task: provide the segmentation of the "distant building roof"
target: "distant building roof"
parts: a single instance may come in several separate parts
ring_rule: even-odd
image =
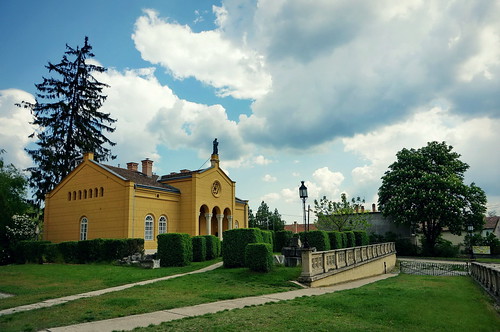
[[[484,229],[495,229],[500,220],[500,217],[498,216],[493,216],[489,217],[486,217],[485,220],[485,224],[483,228]]]
[[[294,233],[299,233],[304,231],[305,229],[304,224],[298,224],[296,221],[294,224],[290,225],[284,225],[284,229],[290,231],[291,231]],[[310,224],[309,227],[309,229],[310,231],[317,230],[317,228],[314,224]]]

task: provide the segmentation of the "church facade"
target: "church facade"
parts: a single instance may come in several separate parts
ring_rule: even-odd
[[[248,228],[248,201],[235,198],[235,182],[231,180],[219,166],[218,151],[214,142],[214,152],[211,157],[211,166],[205,169],[192,171],[184,170],[159,177],[152,173],[153,161],[146,159],[142,161],[142,170],[138,170],[139,164],[134,162],[127,163],[127,169],[102,164],[94,161],[92,152],[84,154],[82,162],[73,170],[46,196],[44,218],[44,239],[54,242],[73,241],[100,238],[145,238],[145,250],[157,250],[156,235],[163,233],[187,233],[193,236],[212,234],[222,239],[223,231],[234,228]]]

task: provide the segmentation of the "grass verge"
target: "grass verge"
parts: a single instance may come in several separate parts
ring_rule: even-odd
[[[288,268],[280,267],[267,274],[252,272],[245,268],[233,269],[220,269],[200,274],[191,275],[143,286],[137,286],[118,292],[110,293],[96,297],[77,300],[53,307],[8,315],[0,317],[0,331],[33,331],[57,326],[61,326],[155,311],[228,299],[279,292],[295,289],[299,287],[288,281],[297,278],[300,273],[300,268]]]
[[[150,269],[145,269],[133,267],[98,264],[67,265],[63,264],[45,264],[41,265],[33,264],[0,266],[0,292],[12,294],[16,296],[0,300],[0,310],[60,297],[82,293],[145,280],[194,271],[218,262],[219,260],[204,262],[197,262],[185,267]]]
[[[172,331],[351,331],[500,331],[500,315],[495,310],[490,300],[478,286],[468,277],[442,277],[407,275],[400,275],[395,277],[359,288],[315,297],[305,298],[224,312],[170,322],[155,326],[133,330],[143,332]]]

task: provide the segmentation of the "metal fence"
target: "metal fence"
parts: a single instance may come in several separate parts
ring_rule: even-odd
[[[470,267],[468,262],[459,264],[449,263],[423,262],[413,261],[400,261],[400,273],[419,275],[442,276],[460,276],[469,275],[469,271]]]

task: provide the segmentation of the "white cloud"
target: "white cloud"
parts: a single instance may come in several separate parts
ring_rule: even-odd
[[[271,174],[266,174],[263,178],[262,180],[265,182],[276,182],[277,180],[277,178],[273,176],[269,175]]]
[[[260,201],[263,201],[267,203],[270,203],[278,201],[281,197],[280,196],[278,193],[268,193],[261,197]]]
[[[157,13],[152,10],[145,10],[145,14],[136,21],[135,30],[132,36],[136,46],[144,59],[152,63],[162,65],[178,79],[193,77],[216,88],[221,96],[232,96],[236,98],[254,99],[263,96],[271,89],[271,77],[265,69],[265,61],[262,55],[249,48],[233,44],[230,40],[224,38],[220,31],[216,30],[194,33],[189,26],[169,22],[158,17]],[[218,24],[222,24],[224,15],[222,9],[217,9]]]
[[[19,169],[24,169],[32,164],[31,159],[24,149],[31,140],[28,136],[32,134],[34,130],[30,123],[33,119],[29,110],[25,108],[15,106],[15,104],[24,101],[32,103],[35,101],[34,97],[30,94],[24,91],[16,89],[8,89],[4,90],[0,90],[0,149],[6,150],[6,153],[1,156],[7,164],[11,163]]]
[[[328,167],[324,167],[318,169],[314,171],[313,176],[316,183],[318,183],[318,193],[313,197],[320,197],[325,195],[330,199],[335,199],[340,193],[340,187],[345,179],[342,173],[338,172],[334,172],[330,171]]]
[[[258,155],[253,158],[253,162],[257,165],[267,165],[271,163],[272,163],[272,161],[268,159],[267,159],[262,155]]]

